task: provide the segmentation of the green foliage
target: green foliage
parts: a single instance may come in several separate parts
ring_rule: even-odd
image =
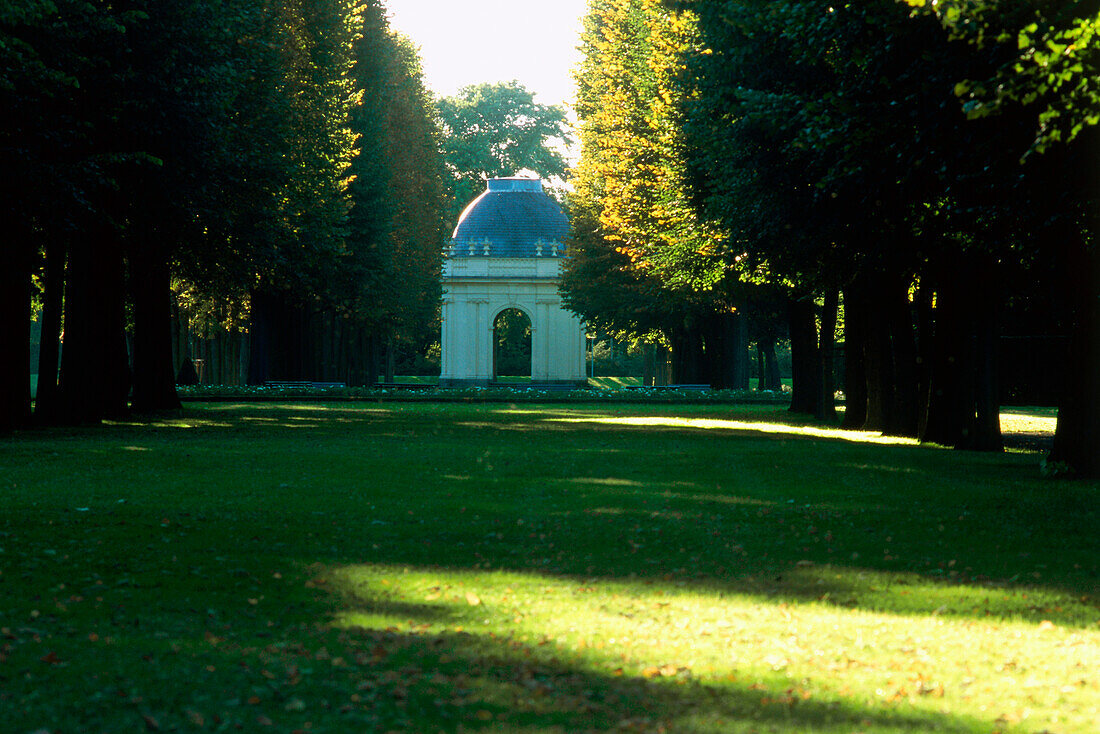
[[[349,250],[348,267],[340,274],[342,310],[374,332],[397,335],[418,345],[434,331],[439,305],[445,198],[443,165],[431,99],[424,86],[419,59],[410,42],[389,30],[381,2],[365,4],[365,28],[354,43],[355,63],[353,74],[359,95],[351,117],[359,148],[352,165],[351,206],[347,244]]]
[[[712,289],[725,276],[723,263],[712,256],[718,238],[692,211],[684,185],[679,122],[673,100],[672,82],[679,54],[692,44],[692,19],[665,9],[657,2],[597,2],[590,5],[581,40],[582,60],[577,70],[579,133],[582,156],[572,174],[570,259],[566,263],[562,286],[567,305],[598,329],[636,337],[675,327],[693,310],[709,310],[715,297],[698,293]]]
[[[516,81],[468,85],[455,95],[437,100],[438,114],[442,124],[443,155],[450,175],[453,198],[449,221],[453,226],[463,207],[482,192],[488,178],[513,176],[524,171],[534,172],[542,180],[559,183],[565,178],[567,165],[562,150],[571,135],[564,108],[535,102],[533,93]]]
[[[494,376],[531,376],[531,363],[532,335],[530,318],[523,312],[518,309],[505,309],[496,318],[494,325]]]
[[[1008,4],[979,0],[929,2],[925,0],[905,0],[925,13],[935,14],[954,37],[969,41],[977,48],[994,52],[1000,63],[987,75],[959,81],[956,91],[968,116],[973,119],[1002,114],[1009,108],[1018,105],[1031,108],[1035,123],[1034,138],[1028,152],[1044,153],[1053,145],[1071,143],[1088,127],[1100,124],[1100,92],[1094,83],[1100,72],[1100,10],[1095,3],[1078,0],[1067,2],[1032,1]]]

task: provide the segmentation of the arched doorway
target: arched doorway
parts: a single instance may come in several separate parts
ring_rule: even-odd
[[[514,378],[526,378],[530,380],[532,373],[532,338],[531,319],[525,312],[517,308],[506,308],[497,315],[493,324],[493,381],[519,381]]]

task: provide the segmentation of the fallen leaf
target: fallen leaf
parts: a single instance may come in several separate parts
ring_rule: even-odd
[[[481,600],[475,593],[471,592],[467,592],[465,596],[467,603],[472,606],[476,606],[481,604]]]

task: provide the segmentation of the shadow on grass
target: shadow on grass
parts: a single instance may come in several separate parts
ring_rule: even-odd
[[[366,686],[372,695],[362,704],[383,721],[402,721],[414,703],[417,718],[432,723],[432,728],[449,731],[488,728],[507,731],[572,732],[610,731],[663,732],[850,732],[868,729],[884,732],[973,732],[982,728],[978,721],[948,715],[908,710],[903,705],[890,709],[873,709],[839,699],[817,701],[789,681],[779,678],[753,682],[731,680],[722,685],[709,685],[692,678],[688,672],[650,677],[602,674],[531,645],[467,634],[402,635],[350,630],[344,640],[394,651],[392,664],[408,664],[400,680]],[[356,686],[378,674],[368,670]]]

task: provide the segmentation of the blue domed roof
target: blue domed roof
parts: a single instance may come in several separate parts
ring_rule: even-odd
[[[539,179],[517,178],[498,178],[487,181],[487,189],[464,210],[454,231],[448,254],[453,257],[521,257],[562,256],[569,227],[568,220],[556,202],[543,191],[542,183]]]

